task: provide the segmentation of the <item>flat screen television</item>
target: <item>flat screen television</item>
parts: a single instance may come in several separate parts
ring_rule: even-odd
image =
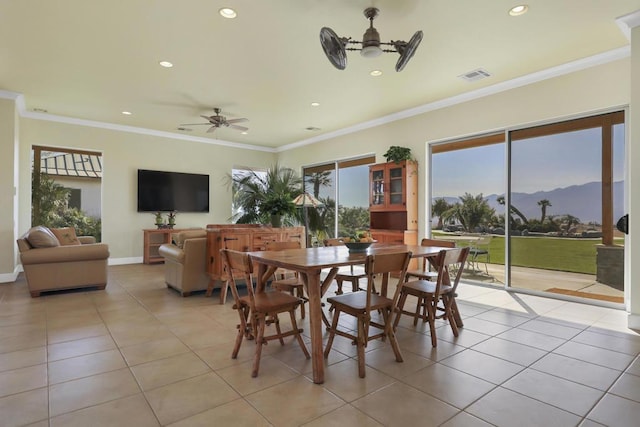
[[[188,212],[209,212],[209,175],[138,169],[137,212],[165,212],[169,211]]]

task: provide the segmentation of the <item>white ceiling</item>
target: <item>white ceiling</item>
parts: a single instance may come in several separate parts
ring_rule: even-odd
[[[630,44],[615,19],[640,9],[640,0],[528,0],[530,12],[517,18],[506,13],[519,0],[182,0],[138,0],[98,1],[76,0],[0,0],[0,89],[23,94],[27,112],[43,108],[49,114],[266,147],[280,147],[455,96],[626,46]],[[326,58],[319,43],[319,29],[328,25],[340,36],[361,40],[368,23],[362,11],[371,5],[380,8],[380,15],[374,22],[382,41],[409,40],[415,31],[422,30],[425,36],[413,59],[400,74],[393,69],[399,55],[390,52],[373,59],[362,58],[358,52],[347,52],[347,70],[336,70]],[[177,130],[180,124],[201,122],[200,114],[211,115],[213,107],[221,107],[227,118],[248,117],[248,135],[226,127],[207,134],[208,126],[193,126],[191,133]],[[471,83],[456,77],[479,67],[491,72],[491,77]],[[235,8],[239,16],[232,20],[222,18],[217,11],[226,6]],[[175,66],[169,69],[158,66],[159,60],[171,61]],[[376,79],[368,74],[375,68],[385,73]],[[306,127],[317,127],[320,131],[307,131]]]

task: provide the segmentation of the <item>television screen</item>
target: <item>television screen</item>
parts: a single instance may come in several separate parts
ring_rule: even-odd
[[[209,175],[159,171],[138,169],[138,212],[176,211],[181,212],[209,212]]]

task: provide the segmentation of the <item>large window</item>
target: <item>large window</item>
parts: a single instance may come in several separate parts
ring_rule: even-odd
[[[324,239],[339,236],[350,235],[359,230],[365,230],[369,228],[369,217],[368,182],[369,170],[368,165],[375,163],[375,156],[367,156],[361,158],[337,161],[303,168],[305,191],[319,201],[318,205],[306,210],[308,216],[309,232],[312,237],[312,243],[320,242]]]
[[[431,181],[432,233],[435,237],[448,238],[461,244],[475,246],[473,261],[468,264],[465,278],[531,291],[613,302],[623,302],[623,262],[624,235],[615,229],[614,224],[624,213],[624,112],[617,112],[431,146]]]

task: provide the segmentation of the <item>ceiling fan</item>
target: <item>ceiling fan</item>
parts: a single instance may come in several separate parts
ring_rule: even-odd
[[[400,56],[396,64],[395,68],[397,72],[402,71],[408,62],[413,56],[423,37],[423,31],[416,31],[409,42],[399,41],[381,42],[378,31],[373,26],[373,20],[378,16],[379,10],[374,7],[369,7],[364,10],[365,17],[370,21],[370,25],[363,35],[363,41],[352,40],[351,37],[339,37],[330,27],[323,27],[320,32],[320,42],[325,53],[330,62],[339,70],[344,70],[347,64],[346,51],[351,50],[359,51],[363,57],[369,58],[376,57],[385,52],[397,52]],[[347,47],[348,44],[360,44],[360,48]],[[383,49],[380,45],[393,46],[394,49]]]
[[[245,118],[228,119],[220,114],[222,109],[218,108],[213,108],[215,114],[210,116],[201,115],[201,117],[209,121],[207,123],[203,123],[181,124],[181,126],[208,125],[212,126],[207,130],[207,133],[210,133],[221,127],[229,127],[241,131],[248,131],[248,128],[243,126],[237,125],[237,123],[247,122],[249,120]]]

